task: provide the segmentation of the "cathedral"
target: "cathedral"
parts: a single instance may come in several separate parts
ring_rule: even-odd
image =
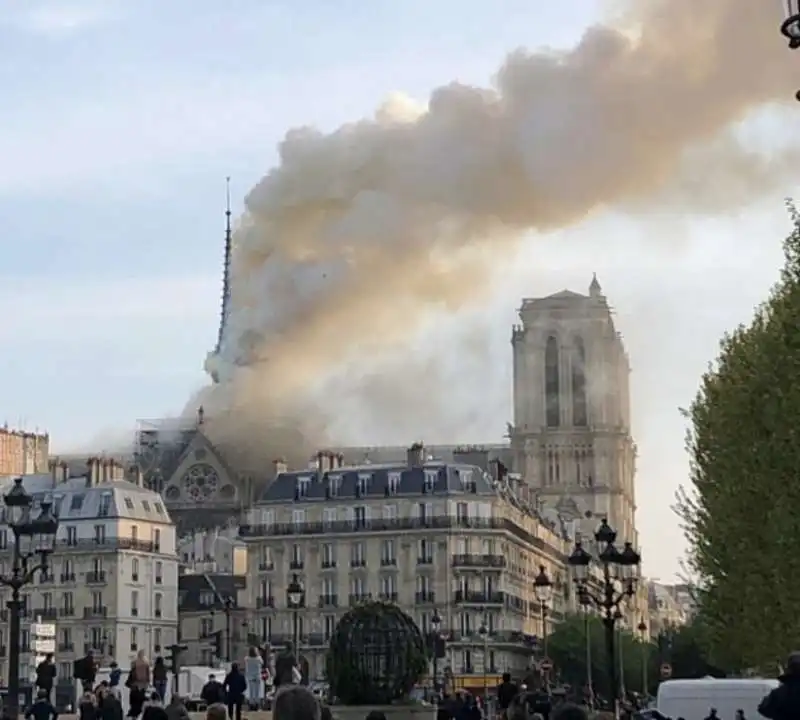
[[[621,536],[636,543],[634,481],[636,452],[630,429],[629,360],[610,307],[595,276],[585,294],[565,290],[546,297],[524,299],[519,311],[520,323],[512,328],[513,388],[513,423],[508,424],[507,442],[487,446],[490,458],[498,460],[529,487],[543,516],[576,521],[605,516]],[[179,425],[168,420],[140,423],[133,457],[117,459],[137,463],[149,488],[159,491],[182,532],[236,524],[275,475],[271,466],[257,477],[239,471],[234,453],[214,445],[204,433],[204,408],[198,408],[195,422]],[[231,211],[227,203],[221,316],[216,346],[207,358],[206,368],[214,382],[219,382],[219,358],[230,311]],[[332,448],[346,464],[404,462],[406,447]],[[427,452],[437,459],[450,462],[457,446],[427,446]]]

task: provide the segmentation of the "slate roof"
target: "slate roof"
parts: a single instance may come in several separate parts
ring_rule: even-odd
[[[239,591],[245,589],[247,585],[247,580],[245,576],[219,573],[188,573],[179,576],[178,580],[179,592],[179,611],[184,612],[223,611],[225,607],[225,601],[229,596],[234,602],[233,609],[240,609],[237,600]],[[208,598],[213,598],[212,602],[208,602]]]
[[[464,495],[492,496],[496,494],[489,475],[476,466],[435,462],[428,462],[418,468],[403,464],[367,465],[337,468],[323,473],[310,469],[281,473],[262,494],[256,504],[284,504],[293,500],[314,501],[324,501],[334,498],[338,500],[433,495]]]
[[[46,499],[53,502],[53,510],[63,522],[94,519],[126,519],[169,524],[172,520],[159,494],[125,480],[112,480],[93,485],[89,485],[86,477],[73,477],[57,484],[50,473],[23,476],[23,487],[34,497],[34,504]],[[15,476],[0,476],[0,496],[5,494],[12,488]]]

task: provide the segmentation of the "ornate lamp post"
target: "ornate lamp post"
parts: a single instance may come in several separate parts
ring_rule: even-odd
[[[0,584],[12,589],[12,598],[7,604],[9,611],[9,657],[8,698],[3,710],[5,717],[17,719],[19,712],[19,681],[21,618],[23,607],[20,594],[21,589],[32,582],[38,572],[46,575],[48,567],[48,557],[54,552],[59,519],[52,513],[52,502],[42,502],[37,518],[31,518],[33,499],[24,488],[20,477],[15,479],[13,487],[4,497],[7,522],[14,535],[14,543],[11,573],[0,577]],[[36,555],[40,559],[30,563]]]
[[[640,632],[641,648],[642,682],[642,692],[645,697],[648,693],[648,674],[647,670],[648,660],[648,627],[643,617],[636,628]]]
[[[540,606],[542,625],[542,631],[543,649],[544,657],[548,657],[548,637],[547,620],[549,608],[549,603],[552,597],[553,585],[546,571],[545,567],[541,564],[538,574],[534,580],[534,594]]]
[[[293,574],[290,582],[287,588],[287,604],[292,612],[292,632],[294,652],[299,653],[299,617],[301,609],[305,606],[305,591],[303,586],[300,582],[297,574]]]
[[[592,603],[588,595],[583,592],[579,592],[579,602],[584,611],[584,625],[586,649],[586,686],[587,704],[590,709],[593,709],[594,703],[592,656],[592,646],[590,616],[590,607]]]
[[[483,646],[483,685],[484,707],[488,709],[488,629],[486,623],[486,618],[484,614],[483,619],[478,631],[479,636],[482,638]]]
[[[430,621],[430,625],[433,633],[433,690],[438,703],[438,653],[440,638],[440,630],[442,621],[436,609],[434,609],[434,614]]]
[[[785,16],[780,29],[782,34],[786,37],[790,49],[795,49],[800,48],[800,0],[784,0],[784,14]],[[795,96],[800,101],[800,90]]]
[[[616,676],[615,633],[616,614],[620,604],[626,597],[631,597],[635,594],[641,560],[639,553],[634,550],[630,542],[625,542],[622,552],[614,545],[618,535],[609,525],[606,519],[603,519],[594,536],[599,551],[597,559],[602,567],[602,581],[599,591],[596,595],[589,585],[589,571],[593,558],[583,547],[581,541],[577,542],[568,562],[572,569],[579,594],[600,609],[605,629],[606,648],[610,682],[609,690],[613,708],[616,712],[618,696],[618,681]]]

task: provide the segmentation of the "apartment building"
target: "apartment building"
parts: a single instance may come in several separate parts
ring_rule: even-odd
[[[187,648],[181,658],[182,664],[212,666],[219,660],[243,661],[251,644],[259,644],[259,637],[251,638],[247,605],[247,584],[245,576],[226,573],[198,572],[186,572],[179,576],[179,600],[178,607],[180,643]]]
[[[9,475],[20,475],[36,473],[44,473],[48,472],[49,446],[49,435],[45,433],[30,432],[12,429],[3,425],[0,429],[0,476]]]
[[[405,463],[343,467],[339,455],[320,452],[316,468],[290,472],[278,462],[274,479],[249,513],[240,533],[248,547],[249,578],[253,578],[250,601],[255,608],[251,626],[260,639],[277,647],[292,639],[294,612],[288,607],[287,586],[295,574],[304,588],[305,604],[298,614],[300,650],[312,678],[321,676],[329,640],[339,619],[351,607],[372,597],[393,601],[414,618],[423,633],[432,632],[431,619],[437,614],[448,641],[448,654],[439,667],[448,668],[455,678],[492,676],[493,683],[503,671],[522,671],[528,666],[543,628],[543,616],[533,592],[533,579],[544,565],[556,586],[546,622],[558,621],[573,599],[565,565],[568,542],[517,495],[498,462],[482,468],[488,458],[473,449],[447,463],[428,459],[421,443],[409,447]]]
[[[115,461],[90,458],[86,476],[70,477],[61,462],[53,461],[50,474],[23,475],[23,485],[37,503],[50,499],[60,520],[56,549],[46,577],[37,576],[33,584],[23,588],[22,670],[32,665],[30,623],[39,621],[56,624],[56,664],[59,678],[71,677],[73,660],[93,650],[103,663],[128,663],[141,648],[151,657],[160,654],[177,639],[178,562],[175,544],[175,529],[159,495],[143,487],[141,474],[133,468],[126,473]],[[5,514],[0,512],[0,575],[7,575],[12,567],[13,533],[5,525]],[[0,677],[6,677],[8,609],[1,609],[0,622]],[[14,478],[0,478],[0,493],[9,490]],[[4,608],[10,594],[6,588],[0,588],[0,607]]]

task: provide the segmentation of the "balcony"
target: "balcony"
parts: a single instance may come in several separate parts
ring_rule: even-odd
[[[431,604],[435,603],[435,593],[432,591],[424,591],[415,593],[415,604]]]
[[[73,617],[75,614],[75,610],[74,606],[66,606],[59,608],[58,614],[62,617]]]
[[[70,642],[68,643],[59,643],[58,648],[59,652],[74,652],[74,643]]]
[[[396,557],[381,557],[381,567],[397,567],[397,561]]]
[[[263,561],[258,564],[258,570],[262,572],[272,571],[275,569],[274,562],[270,561]]]
[[[354,558],[356,559],[351,559],[350,564],[350,568],[366,568],[366,559],[362,558]]]
[[[264,596],[256,598],[256,609],[271,608],[275,608],[275,598],[272,596]]]
[[[334,594],[324,594],[319,596],[319,608],[332,607],[338,607],[338,595]]]
[[[139,582],[139,577],[138,573],[132,573],[131,577],[131,581],[137,583]]]
[[[502,605],[504,602],[504,593],[500,592],[488,592],[465,590],[460,590],[455,593],[454,604],[468,604],[491,605],[498,604]]]
[[[92,584],[102,584],[106,583],[106,571],[95,571],[93,572],[88,572],[86,575],[86,583],[91,585]]]
[[[158,608],[154,609],[154,614],[155,618],[162,618],[163,614],[163,613],[162,609]]]
[[[323,561],[321,564],[321,569],[324,570],[328,570],[337,568],[337,564],[336,560],[329,560],[327,561]]]
[[[433,555],[429,556],[421,556],[417,558],[417,565],[433,565]]]
[[[453,568],[476,568],[499,569],[505,568],[507,563],[506,559],[503,555],[489,554],[454,554],[451,559],[451,564]]]
[[[108,606],[95,606],[93,607],[85,607],[83,610],[83,618],[94,618],[107,617],[108,613]]]
[[[69,583],[73,583],[76,581],[76,577],[75,573],[62,573],[60,576],[60,582],[63,584]]]
[[[50,620],[57,619],[58,615],[58,610],[53,607],[47,607],[45,608],[37,608],[33,610],[34,617],[40,617],[44,619]]]
[[[289,562],[289,569],[295,571],[303,570],[304,566],[304,561],[295,559]]]
[[[163,584],[163,578],[161,575],[157,575],[156,577],[155,575],[155,584],[159,585]]]
[[[46,573],[39,573],[39,584],[52,584],[55,580],[54,576],[51,571]]]
[[[379,594],[380,600],[387,602],[397,602],[398,597],[398,593],[396,592],[383,592]]]
[[[366,602],[371,599],[371,594],[367,593],[359,593],[355,594],[350,594],[348,599],[350,607]]]

